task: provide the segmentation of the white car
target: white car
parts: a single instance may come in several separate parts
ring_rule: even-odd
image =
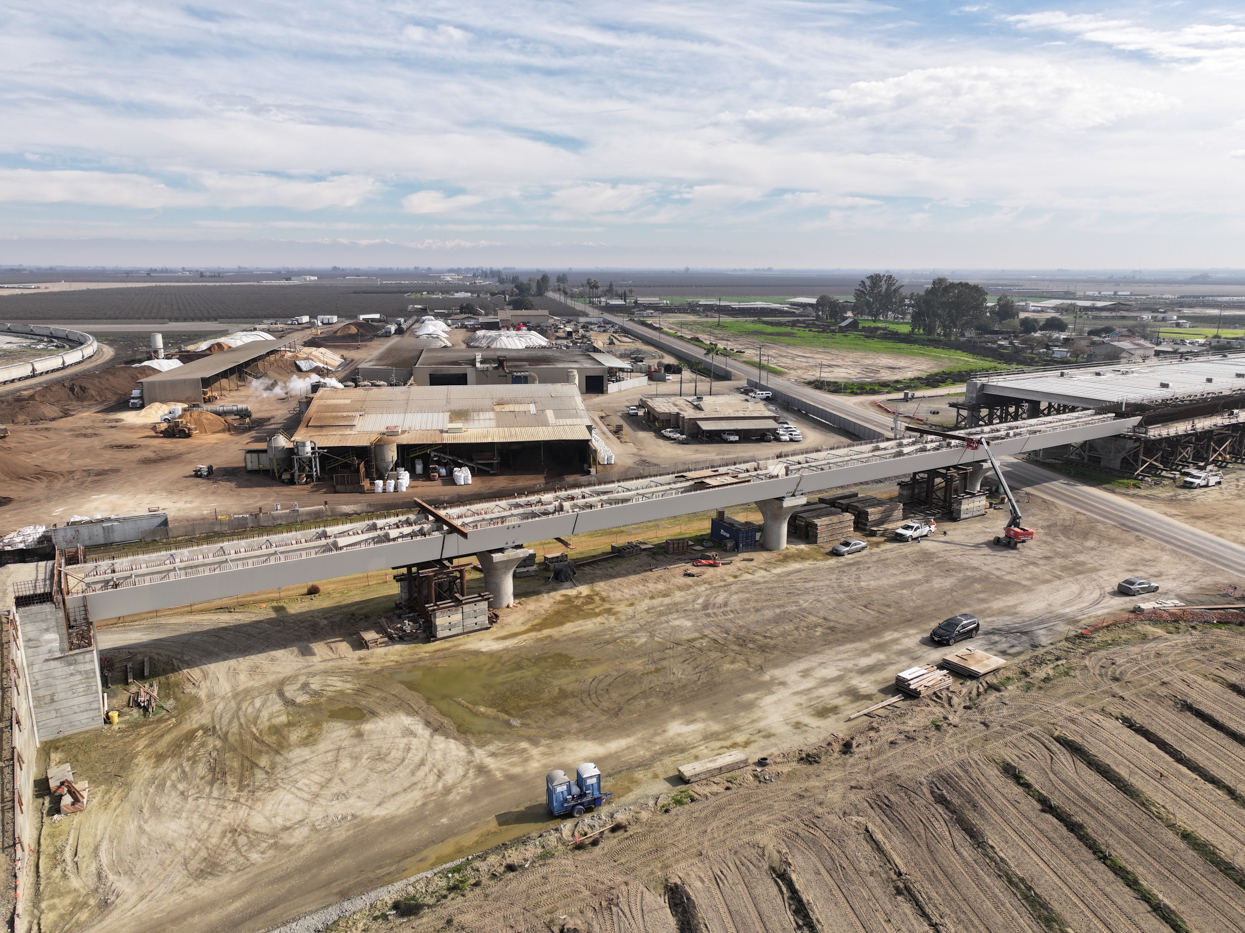
[[[784,430],[780,428],[778,435],[782,440],[793,442],[801,442],[803,439],[802,435],[797,429],[791,428]]]
[[[723,441],[730,443],[738,442],[740,440],[740,436],[736,433],[732,432],[724,432],[721,436]]]

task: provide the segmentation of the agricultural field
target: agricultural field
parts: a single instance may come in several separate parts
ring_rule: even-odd
[[[355,317],[362,313],[404,314],[410,302],[406,289],[357,288],[352,286],[328,285],[268,286],[260,285],[154,285],[128,288],[107,288],[23,293],[5,296],[2,308],[7,320],[29,322],[54,321],[66,323],[124,321],[161,323],[174,322],[225,321],[256,322],[270,318],[285,318],[300,314]]]
[[[1238,865],[1245,842],[1245,737],[1245,636],[1238,626],[1198,626],[1173,620],[1129,623],[1074,636],[1015,667],[917,703],[904,703],[747,769],[656,796],[648,803],[574,821],[421,879],[330,929],[353,932],[505,929],[522,931],[776,933],[926,933],[930,930],[1044,933],[1180,933],[1245,929],[1245,877]]]
[[[958,350],[869,337],[856,333],[831,333],[749,319],[724,319],[721,323],[706,317],[671,316],[663,318],[663,327],[674,334],[703,342],[712,342],[746,352],[735,358],[754,365],[759,345],[763,348],[764,362],[771,371],[799,381],[812,382],[820,378],[830,382],[846,382],[846,386],[830,387],[830,391],[847,391],[852,383],[862,384],[859,388],[887,392],[886,384],[913,377],[948,371],[969,370],[978,371],[1002,367],[999,363]]]

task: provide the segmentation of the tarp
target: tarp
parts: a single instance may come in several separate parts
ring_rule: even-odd
[[[207,352],[220,345],[229,348],[237,347],[249,342],[260,340],[271,340],[275,339],[269,334],[257,331],[248,331],[244,332],[237,332],[224,337],[211,339],[189,348],[192,352]]]
[[[466,346],[474,348],[509,349],[541,348],[550,346],[550,342],[535,332],[525,331],[477,331],[467,338],[465,342]]]
[[[183,365],[180,360],[172,359],[154,359],[136,364],[132,364],[132,368],[147,367],[155,369],[162,372],[166,372]]]

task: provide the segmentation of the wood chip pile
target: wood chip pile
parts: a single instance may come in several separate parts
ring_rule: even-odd
[[[895,686],[901,691],[911,696],[918,697],[925,697],[952,684],[952,678],[948,673],[931,666],[919,665],[896,674]]]

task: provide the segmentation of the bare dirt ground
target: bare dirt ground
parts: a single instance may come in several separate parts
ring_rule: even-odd
[[[47,744],[48,763],[69,760],[92,785],[91,806],[74,818],[44,824],[39,854],[39,930],[44,933],[114,929],[257,931],[331,902],[528,832],[552,828],[543,803],[543,774],[595,760],[618,804],[639,804],[678,785],[676,765],[732,748],[754,755],[820,742],[847,714],[886,696],[896,671],[943,656],[925,637],[936,622],[956,612],[972,611],[985,621],[979,647],[1014,659],[1066,635],[1088,617],[1128,608],[1111,587],[1136,567],[1167,564],[1165,590],[1202,600],[1222,587],[1221,574],[1035,498],[1029,510],[1043,532],[1024,556],[988,546],[998,515],[948,527],[949,535],[921,545],[882,544],[851,558],[831,560],[811,546],[754,555],[692,580],[664,561],[641,556],[581,569],[576,585],[549,586],[539,577],[516,580],[520,603],[490,632],[442,643],[363,652],[354,634],[392,606],[393,582],[256,605],[107,626],[98,633],[102,652],[117,660],[153,657],[171,713]],[[912,920],[912,908],[893,892],[886,865],[817,863],[827,849],[871,852],[858,823],[817,802],[845,790],[838,769],[829,787],[793,784],[817,819],[790,819],[794,801],[764,796],[787,783],[723,797],[714,828],[700,832],[680,814],[668,855],[620,861],[618,869],[570,886],[587,898],[570,903],[546,873],[535,888],[514,889],[515,909],[543,924],[602,893],[598,880],[627,895],[627,910],[665,912],[661,891],[673,871],[691,904],[753,891],[768,924],[792,909],[756,872],[783,861],[754,847],[719,865],[714,840],[745,842],[781,821],[809,854],[802,870],[855,902],[856,875],[883,909]],[[995,719],[1010,721],[1003,706],[968,712],[980,689],[970,688],[920,709],[895,741],[902,754],[934,748],[931,716],[952,725],[955,736],[991,738]],[[908,871],[926,870],[929,850],[894,827],[879,830]],[[496,912],[509,895],[498,896],[462,915],[468,929],[501,929]],[[885,762],[854,756],[851,782],[873,788]],[[898,811],[880,799],[851,811],[881,828]],[[733,927],[714,922],[707,929],[763,929],[742,915]]]
[[[1202,489],[1183,489],[1170,479],[1164,480],[1157,485],[1149,485],[1139,479],[1135,488],[1125,488],[1115,485],[1106,487],[1109,491],[1127,498],[1144,507],[1203,530],[1208,530],[1233,543],[1245,545],[1245,526],[1238,519],[1238,504],[1245,493],[1245,470],[1230,468],[1224,472],[1224,481],[1220,486]],[[1244,585],[1245,581],[1232,581]]]
[[[949,368],[952,363],[936,357],[859,351],[829,351],[766,341],[763,362],[783,370],[784,377],[799,382],[819,379],[859,381],[895,380]],[[708,339],[722,341],[722,337],[710,329],[698,327],[698,318],[673,316],[663,319],[663,325],[682,334],[692,334]],[[757,340],[726,336],[726,343],[736,349],[747,349],[747,353],[731,355],[742,365],[756,364]],[[962,353],[948,358],[957,365],[962,365]]]
[[[1173,624],[1127,624],[1063,642],[1019,667],[918,702],[908,702],[773,756],[771,763],[577,822],[441,872],[330,928],[341,933],[441,930],[606,933],[869,931],[1076,931],[1166,933],[1172,930],[1240,930],[1245,923],[1245,880],[1237,866],[1245,831],[1240,798],[1245,720],[1245,644],[1240,628],[1224,631]],[[574,835],[605,830],[577,849]]]

